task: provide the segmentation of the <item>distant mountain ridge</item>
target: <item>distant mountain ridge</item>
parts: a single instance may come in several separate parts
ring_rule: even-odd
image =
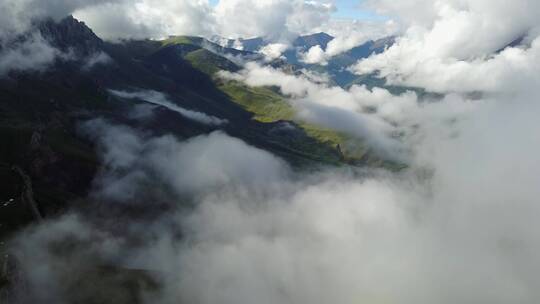
[[[231,48],[240,48],[246,51],[255,52],[259,51],[263,47],[273,42],[268,41],[261,37],[252,38],[246,39],[242,38],[236,39],[228,39],[217,36],[213,36],[210,40],[216,43],[220,44],[224,47]],[[291,45],[296,48],[308,49],[314,46],[319,45],[325,48],[330,41],[335,38],[329,34],[322,32],[312,34],[300,36],[292,41]]]
[[[293,40],[290,48],[286,50],[282,55],[286,63],[302,68],[314,71],[328,74],[333,82],[333,83],[342,87],[346,87],[356,82],[363,81],[364,77],[359,80],[359,77],[348,71],[349,67],[357,62],[374,54],[379,54],[395,43],[395,36],[386,37],[376,40],[370,40],[363,43],[331,58],[326,65],[316,64],[307,64],[302,61],[300,54],[308,52],[312,47],[319,46],[325,51],[328,45],[335,37],[323,32],[311,34],[300,36]],[[257,52],[271,43],[260,37],[248,39],[224,39],[216,36],[211,39],[217,44],[221,44],[224,48],[237,48],[251,52]],[[367,83],[375,83],[375,81],[368,79]]]
[[[299,47],[304,49],[308,49],[315,46],[319,45],[320,46],[324,49],[326,49],[329,42],[333,40],[335,37],[323,32],[319,32],[319,33],[312,34],[298,37],[298,38],[294,40],[293,45],[295,47]]]

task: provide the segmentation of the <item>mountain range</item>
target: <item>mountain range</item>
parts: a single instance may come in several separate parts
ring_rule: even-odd
[[[157,135],[170,134],[183,139],[219,130],[281,157],[297,168],[310,168],[314,166],[381,165],[383,161],[366,148],[346,149],[347,135],[294,119],[293,109],[282,95],[272,88],[253,88],[236,81],[225,81],[214,75],[218,70],[237,71],[242,67],[229,59],[237,55],[245,59],[263,61],[262,56],[255,52],[260,45],[260,39],[246,40],[244,51],[220,45],[199,37],[176,36],[163,40],[131,40],[116,44],[101,40],[83,23],[71,17],[58,21],[46,20],[35,26],[49,44],[70,57],[57,59],[52,66],[41,72],[12,71],[8,76],[0,79],[0,132],[3,143],[0,149],[0,181],[2,188],[0,202],[14,199],[15,203],[2,207],[1,217],[0,238],[5,238],[12,232],[32,221],[62,213],[76,201],[84,199],[90,190],[94,176],[101,166],[94,142],[79,131],[81,123],[98,117],[129,126]],[[148,104],[142,97],[128,98],[113,94],[111,90],[123,92],[147,91],[163,93],[173,105],[183,111],[172,111],[171,107],[153,104],[152,115],[144,119],[132,115],[133,110]],[[325,45],[332,37],[323,33],[298,38],[294,45],[305,48],[318,44]],[[207,124],[189,117],[192,112],[228,122],[220,125]],[[287,66],[292,73],[304,67],[287,61],[278,60],[269,64]],[[350,52],[349,56],[365,55],[374,50],[364,47]],[[102,58],[105,64],[93,59]],[[92,68],[87,68],[90,61]]]
[[[357,76],[346,69],[359,60],[381,52],[395,43],[395,36],[369,41],[331,58],[325,65],[305,64],[298,55],[317,45],[325,50],[334,37],[321,33],[298,37],[280,58],[269,61],[259,51],[270,43],[261,38],[230,40],[217,37],[210,39],[188,36],[174,36],[161,40],[128,40],[114,43],[102,40],[82,22],[70,16],[60,21],[46,20],[35,24],[33,29],[61,55],[48,68],[38,71],[12,71],[0,80],[0,186],[0,301],[9,298],[9,286],[17,277],[16,262],[3,252],[3,242],[28,225],[61,215],[70,210],[86,210],[91,206],[100,209],[90,196],[95,178],[103,167],[98,145],[82,126],[86,123],[97,119],[129,127],[153,136],[171,135],[179,141],[218,131],[240,139],[248,144],[278,156],[299,171],[315,170],[320,167],[335,167],[366,166],[398,170],[404,166],[386,160],[362,142],[347,135],[297,118],[295,110],[280,91],[273,87],[251,87],[239,81],[219,77],[218,71],[239,72],[242,68],[240,61],[253,61],[280,69],[288,73],[301,75],[305,70],[329,75],[330,83],[346,88],[354,84],[362,84],[368,87],[380,86],[399,91],[405,88],[389,87],[375,75]],[[119,294],[114,297],[91,299],[97,303],[137,303],[138,299],[121,291],[139,284],[152,285],[143,272],[123,269],[104,268],[93,273],[99,280],[81,283],[93,285],[97,281],[112,285]],[[101,211],[120,216],[151,213],[144,203],[129,207],[121,206]],[[168,201],[152,204],[166,210]],[[24,42],[30,36],[24,35],[14,43]],[[117,276],[119,271],[128,272],[128,276]]]
[[[387,48],[393,45],[395,41],[395,36],[386,37],[376,40],[370,40],[333,57],[324,65],[318,64],[306,64],[299,58],[299,54],[306,53],[313,47],[320,46],[322,50],[326,50],[328,45],[335,37],[323,32],[308,35],[300,36],[293,40],[290,47],[281,55],[287,63],[313,71],[325,73],[329,75],[334,84],[343,87],[348,87],[354,83],[361,82],[369,86],[372,84],[382,85],[374,76],[363,78],[359,81],[359,77],[346,69],[361,59],[383,52]],[[272,43],[260,37],[248,39],[226,39],[219,37],[213,37],[211,40],[228,48],[238,48],[250,52],[257,52]]]
[[[93,181],[102,164],[96,143],[80,128],[84,123],[96,119],[124,125],[155,136],[169,134],[181,140],[218,130],[280,157],[299,170],[309,170],[321,166],[391,166],[360,143],[347,151],[347,143],[351,140],[347,135],[296,119],[293,108],[279,92],[272,87],[254,88],[233,80],[223,80],[215,74],[221,70],[236,72],[242,68],[233,59],[251,60],[281,68],[292,73],[301,73],[303,66],[288,53],[285,58],[266,63],[263,56],[256,52],[263,44],[263,39],[245,40],[243,50],[234,49],[231,45],[222,46],[200,37],[174,36],[164,40],[132,40],[115,43],[104,41],[82,22],[70,17],[60,21],[46,20],[35,24],[33,30],[38,32],[48,44],[61,54],[52,65],[41,71],[12,71],[0,80],[0,186],[0,241],[6,239],[29,224],[58,216],[69,210],[87,208]],[[9,297],[8,287],[13,280],[16,267],[0,246],[0,300]],[[298,38],[294,43],[295,47],[306,49],[315,45],[325,46],[333,38],[323,33]],[[366,55],[371,51],[359,52],[355,50],[346,56]],[[29,36],[22,36],[16,43],[23,42]],[[136,214],[148,210],[130,210]],[[129,278],[139,280],[140,274]],[[126,284],[122,281],[110,284]],[[110,215],[116,211],[106,210]],[[162,98],[156,101],[151,96]]]

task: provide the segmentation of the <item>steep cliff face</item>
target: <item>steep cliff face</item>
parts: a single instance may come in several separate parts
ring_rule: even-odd
[[[293,43],[293,46],[298,47],[304,50],[307,50],[312,47],[317,46],[321,46],[322,49],[326,49],[329,42],[333,40],[335,38],[330,35],[323,32],[319,32],[321,33],[317,33],[298,37]]]
[[[40,42],[54,49],[57,56],[46,69],[13,71],[7,75],[0,75],[0,136],[2,143],[0,150],[0,181],[3,190],[0,201],[14,199],[16,203],[1,207],[2,221],[5,225],[0,227],[0,236],[5,236],[9,232],[30,221],[42,212],[48,216],[60,211],[68,201],[85,194],[99,164],[91,144],[77,134],[77,122],[85,116],[84,112],[95,111],[99,108],[103,108],[106,97],[104,89],[83,68],[87,61],[96,54],[102,53],[104,43],[83,23],[69,17],[57,22],[51,19],[36,23],[30,31],[6,46],[15,48],[24,43],[25,39],[32,39],[38,35]],[[28,200],[31,196],[33,202],[30,207]]]
[[[28,286],[23,272],[14,256],[9,254],[3,254],[0,258],[0,303],[5,304],[11,304],[24,303],[24,294],[28,292]]]
[[[58,22],[49,19],[39,23],[37,27],[42,36],[54,47],[65,53],[71,53],[75,56],[84,57],[100,52],[104,44],[102,40],[94,34],[92,30],[83,22],[77,20],[71,16],[70,16]]]

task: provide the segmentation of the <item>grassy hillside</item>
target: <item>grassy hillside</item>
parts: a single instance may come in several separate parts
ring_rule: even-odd
[[[254,119],[262,122],[289,121],[295,122],[307,135],[315,139],[321,143],[330,147],[335,148],[339,145],[344,158],[348,161],[358,161],[365,157],[368,152],[367,148],[359,141],[355,140],[343,133],[303,121],[296,117],[294,108],[281,96],[269,88],[261,87],[249,87],[236,81],[224,81],[218,87],[228,94],[232,100],[243,106],[247,110],[254,113]]]
[[[329,129],[306,123],[297,119],[293,107],[279,94],[270,88],[262,87],[249,87],[237,81],[224,81],[214,76],[219,70],[237,71],[241,68],[224,57],[203,48],[200,48],[189,52],[182,57],[194,67],[212,77],[218,89],[225,93],[231,100],[253,115],[252,119],[258,122],[269,124],[280,122],[291,122],[310,138],[315,139],[315,144],[293,141],[286,143],[299,153],[330,163],[337,164],[342,161],[342,157],[339,153],[337,146],[344,146],[349,139],[345,135]],[[175,45],[186,49],[188,45],[194,46],[192,38],[186,37],[174,37],[161,42],[165,47]]]
[[[160,41],[162,46],[174,45],[179,44],[194,44],[194,41],[190,38],[192,37],[184,36],[175,36],[171,37],[162,41]]]
[[[184,58],[186,60],[192,64],[192,66],[205,73],[209,75],[212,75],[221,70],[225,70],[232,71],[238,70],[238,67],[232,62],[228,60],[205,49],[198,49],[187,54]]]
[[[247,110],[255,114],[254,119],[263,122],[273,122],[281,120],[293,120],[295,115],[294,110],[286,100],[268,88],[262,87],[250,87],[239,82],[235,81],[226,81],[219,84],[219,88],[229,95],[232,99],[234,101],[241,105]]]

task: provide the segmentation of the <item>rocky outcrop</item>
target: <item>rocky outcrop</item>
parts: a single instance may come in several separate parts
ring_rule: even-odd
[[[71,16],[69,16],[57,22],[52,19],[48,19],[39,23],[38,28],[42,36],[54,47],[67,54],[70,54],[79,58],[87,57],[100,52],[102,50],[103,42],[100,38],[96,36],[92,30],[83,22],[77,20]]]
[[[23,273],[18,264],[15,258],[11,255],[6,254],[0,258],[0,303],[5,304],[15,304],[23,302],[23,298],[27,289],[27,283],[24,277]]]
[[[336,146],[336,150],[338,154],[340,161],[345,162],[346,160],[345,154],[343,152],[342,148],[340,144],[337,144]]]
[[[23,186],[23,191],[21,194],[21,201],[25,202],[32,212],[34,216],[35,220],[41,221],[43,218],[39,209],[37,203],[34,198],[33,188],[31,178],[25,173],[23,169],[18,166],[14,166],[13,169],[21,178],[23,182],[24,188]]]
[[[335,38],[323,32],[319,32],[321,33],[310,34],[312,35],[301,36],[296,39],[293,43],[294,47],[299,47],[305,50],[307,50],[311,48],[312,47],[319,45],[322,49],[326,49],[329,42],[333,40]]]

